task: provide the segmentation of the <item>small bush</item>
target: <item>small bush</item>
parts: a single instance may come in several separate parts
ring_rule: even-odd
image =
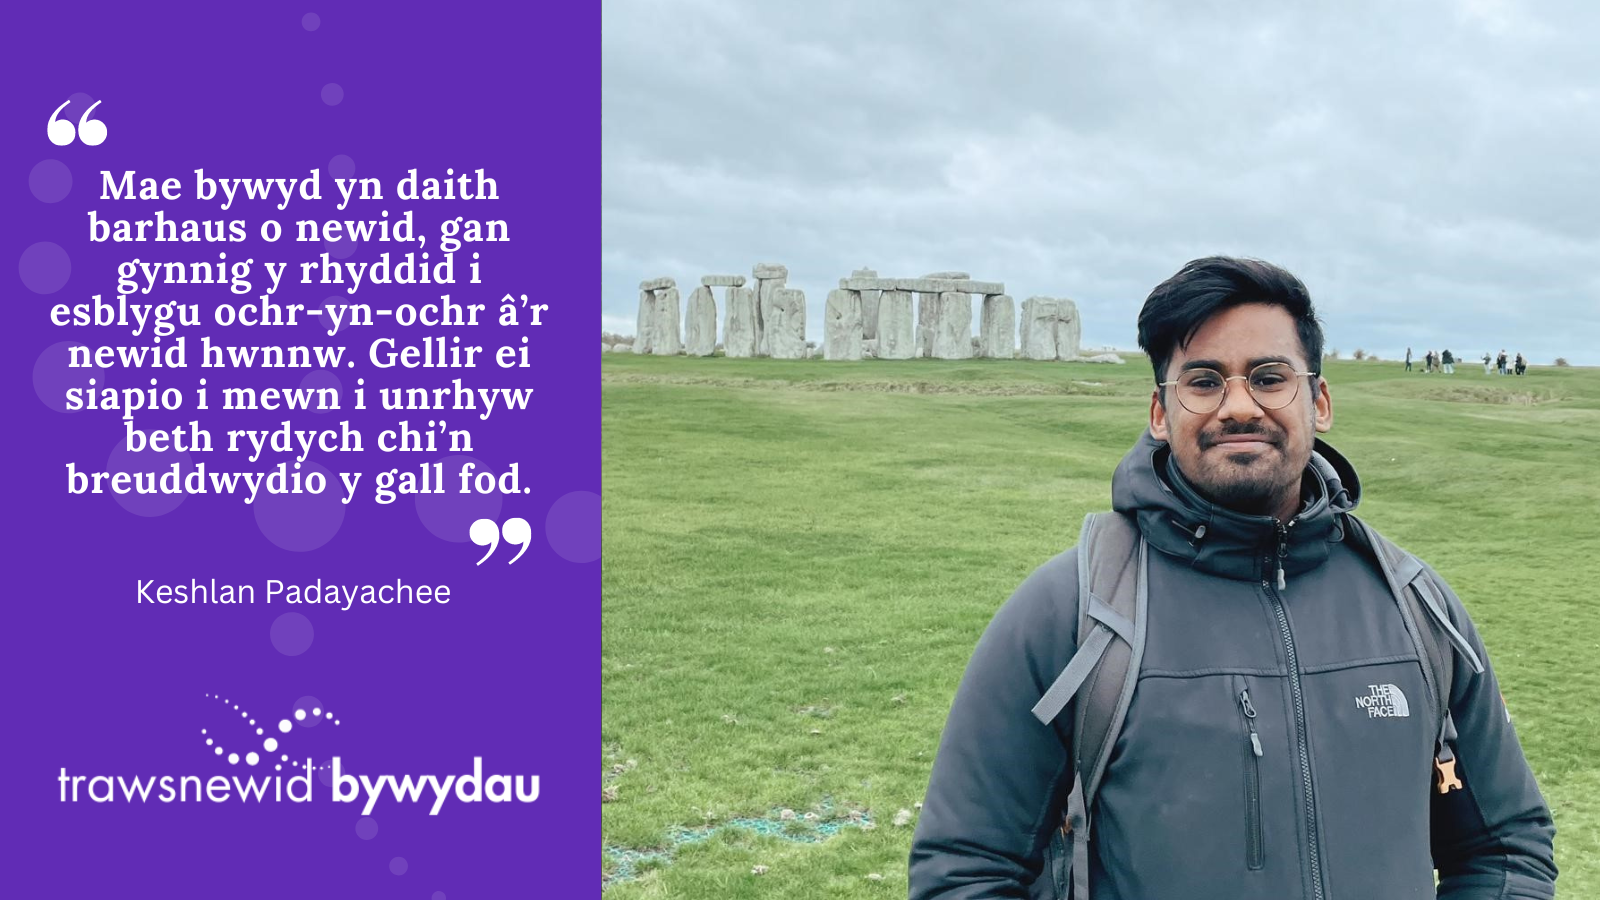
[[[1340,359],[1340,352],[1336,347],[1326,352],[1324,356],[1325,359],[1334,360]]]
[[[1570,364],[1566,358],[1562,357],[1557,357],[1554,361],[1554,365],[1558,367],[1568,367]]]
[[[1352,354],[1353,359],[1359,361],[1365,359],[1366,355],[1362,349],[1358,348]]]

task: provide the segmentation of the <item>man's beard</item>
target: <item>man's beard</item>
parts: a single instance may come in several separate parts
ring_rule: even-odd
[[[1226,429],[1218,435],[1202,435],[1201,440],[1201,463],[1195,477],[1190,479],[1195,488],[1212,503],[1244,514],[1269,515],[1277,511],[1285,494],[1296,489],[1300,481],[1300,471],[1285,456],[1284,442],[1287,435],[1271,433],[1262,427]],[[1271,444],[1271,449],[1259,454],[1250,453],[1228,454],[1224,445],[1217,439],[1222,435],[1254,435]]]

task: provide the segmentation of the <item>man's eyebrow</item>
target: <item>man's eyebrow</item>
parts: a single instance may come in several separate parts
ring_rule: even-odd
[[[1191,359],[1182,364],[1179,371],[1186,371],[1199,368],[1211,369],[1220,372],[1225,371],[1225,366],[1219,360],[1211,359]],[[1247,363],[1247,367],[1251,369],[1267,363],[1281,363],[1293,366],[1295,362],[1289,357],[1278,355],[1251,358]]]

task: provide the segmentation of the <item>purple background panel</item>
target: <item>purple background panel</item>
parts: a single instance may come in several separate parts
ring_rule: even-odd
[[[0,163],[0,277],[6,281],[0,397],[5,413],[2,551],[9,640],[3,674],[31,703],[5,732],[0,803],[8,822],[6,896],[485,898],[589,895],[599,820],[591,780],[600,695],[593,669],[599,650],[598,518],[573,493],[599,491],[598,383],[592,349],[599,272],[572,266],[599,254],[598,7],[209,4],[184,8],[72,4],[11,7],[4,31],[3,159]],[[115,387],[149,382],[185,391],[186,408],[137,414],[138,428],[172,428],[198,418],[220,442],[229,428],[329,427],[346,418],[369,440],[363,455],[312,452],[302,471],[365,471],[359,496],[336,514],[314,504],[257,510],[237,496],[193,494],[174,504],[66,493],[66,463],[100,471],[124,434],[117,414],[59,411],[40,397],[92,375]],[[368,328],[222,328],[209,324],[212,308],[261,294],[264,259],[292,263],[272,301],[320,306],[343,288],[290,280],[327,245],[293,240],[296,219],[395,217],[408,207],[437,261],[439,220],[459,216],[508,220],[511,243],[464,245],[455,257],[457,284],[364,288],[351,299],[383,308],[438,299],[497,305],[506,292],[552,304],[539,328],[405,329],[383,319]],[[336,755],[360,774],[463,774],[482,755],[486,771],[540,776],[540,798],[533,804],[402,804],[381,800],[364,826],[359,804],[333,804],[321,770],[312,803],[60,803],[56,775],[266,775]],[[441,416],[473,432],[472,457],[497,474],[518,463],[525,493],[501,498],[497,516],[534,522],[534,544],[514,566],[508,545],[480,567],[481,547],[435,535],[412,496],[381,506],[372,499],[372,475],[452,455],[373,453],[378,431]],[[71,374],[44,350],[60,343],[149,345],[124,329],[52,327],[50,306],[114,299],[119,261],[213,260],[255,258],[250,295],[214,285],[159,286],[145,301],[199,303],[205,324],[186,333],[190,368]],[[454,599],[446,606],[223,606],[137,606],[136,579],[184,583],[226,584],[448,583]],[[367,361],[371,341],[444,334],[492,348],[529,335],[532,369],[378,369]],[[440,176],[486,168],[502,199],[482,204],[389,200],[334,210],[334,174],[381,178],[387,192],[409,168]],[[200,376],[210,389],[325,384],[368,388],[368,411],[219,413],[191,409]],[[372,399],[380,386],[447,387],[455,377],[472,386],[535,389],[527,413],[386,412]],[[200,336],[230,344],[340,344],[357,365],[333,371],[199,369]],[[90,243],[88,210],[105,218],[246,219],[252,235],[245,243]],[[301,178],[320,169],[324,201],[238,202],[229,211],[193,197],[196,167],[213,177]],[[100,201],[101,170],[180,180],[182,200]],[[76,123],[90,101],[108,134],[99,146],[51,144],[45,121],[69,97],[60,118]],[[214,469],[266,471],[299,455],[267,452],[256,464],[220,449],[182,460]],[[365,240],[337,247],[353,263],[417,248]],[[590,529],[592,539],[550,544],[541,528],[555,508],[565,526]],[[337,719],[277,728],[308,697]],[[269,245],[254,230],[265,217],[285,224],[285,239]],[[481,252],[483,284],[465,283],[472,251]]]

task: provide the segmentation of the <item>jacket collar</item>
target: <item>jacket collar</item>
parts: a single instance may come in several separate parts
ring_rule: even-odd
[[[1154,439],[1147,431],[1119,464],[1112,479],[1113,509],[1136,518],[1142,533],[1152,548],[1188,563],[1191,567],[1223,577],[1254,580],[1269,577],[1270,568],[1280,567],[1285,577],[1307,572],[1325,562],[1333,545],[1344,538],[1343,514],[1352,511],[1359,501],[1360,483],[1351,464],[1327,443],[1317,439],[1302,482],[1305,502],[1301,512],[1281,529],[1274,517],[1241,513],[1206,501],[1186,479],[1174,461],[1167,443]],[[1269,554],[1276,566],[1263,567]]]

